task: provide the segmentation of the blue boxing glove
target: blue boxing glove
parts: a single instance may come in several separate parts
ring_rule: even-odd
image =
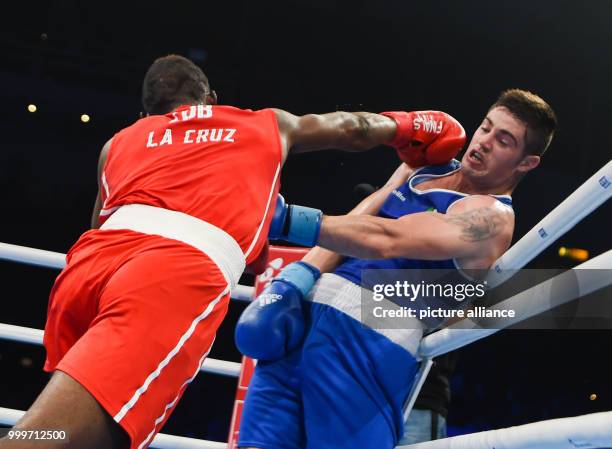
[[[318,269],[304,262],[299,261],[288,265],[279,273],[257,298],[252,301],[239,318],[235,331],[235,343],[242,354],[255,359],[269,361],[278,360],[301,343],[304,333],[304,320],[301,307],[301,301],[307,294],[321,275]]]
[[[301,245],[310,247],[315,246],[318,241],[323,213],[320,210],[296,205],[287,205],[283,197],[278,193],[275,211],[271,221],[268,238],[274,240],[282,240]]]

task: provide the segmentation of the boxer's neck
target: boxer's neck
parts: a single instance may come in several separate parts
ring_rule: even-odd
[[[450,190],[462,193],[476,195],[511,195],[514,185],[506,185],[502,184],[493,186],[479,183],[468,177],[460,170],[448,175],[426,180],[418,184],[417,188],[420,190],[426,190],[436,188]]]

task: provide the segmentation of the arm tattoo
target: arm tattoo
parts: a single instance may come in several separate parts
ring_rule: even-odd
[[[441,218],[448,223],[461,227],[461,237],[463,241],[476,242],[492,238],[498,235],[504,227],[505,223],[503,219],[498,212],[488,207],[484,207],[456,215],[443,215]]]

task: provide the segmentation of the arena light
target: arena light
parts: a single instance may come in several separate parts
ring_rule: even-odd
[[[88,123],[90,120],[90,116],[87,114],[82,114],[80,118],[83,123]]]
[[[589,254],[588,250],[577,248],[572,248],[560,247],[558,251],[559,256],[567,258],[578,261],[585,261],[589,259]]]
[[[37,106],[34,104],[29,104],[27,107],[28,111],[31,113],[33,113],[37,111]]]
[[[33,366],[33,360],[29,357],[22,357],[19,362],[21,366],[28,368]]]
[[[597,398],[597,394],[593,393],[589,396],[589,398],[591,401],[595,401]]]

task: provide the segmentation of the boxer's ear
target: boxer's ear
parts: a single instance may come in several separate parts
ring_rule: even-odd
[[[218,98],[216,92],[217,91],[211,90],[206,96],[206,104],[210,105],[214,105],[218,104]]]
[[[522,173],[525,173],[535,168],[539,165],[541,160],[540,156],[534,155],[526,155],[523,159],[519,164],[516,170]]]

